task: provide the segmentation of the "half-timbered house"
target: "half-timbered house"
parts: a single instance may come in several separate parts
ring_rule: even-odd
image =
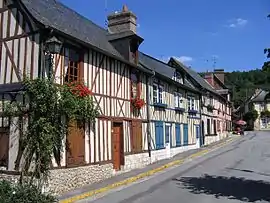
[[[52,0],[0,0],[0,51],[0,90],[2,97],[2,101],[21,99],[17,93],[23,88],[22,82],[25,76],[34,79],[38,77],[54,77],[56,83],[61,84],[71,81],[77,81],[82,80],[92,91],[96,106],[101,114],[93,125],[87,124],[82,128],[75,124],[71,126],[64,142],[63,146],[69,145],[69,149],[63,151],[60,163],[52,161],[51,181],[52,189],[58,193],[112,176],[118,170],[135,168],[149,163],[148,152],[149,148],[147,136],[147,105],[142,108],[138,114],[131,111],[131,98],[146,98],[146,82],[147,74],[153,74],[148,69],[138,66],[138,49],[143,39],[136,34],[136,16],[124,6],[122,11],[108,15],[108,29],[106,30],[70,9],[58,1]],[[19,147],[19,132],[16,128],[16,120],[21,118],[1,118],[0,137],[1,148],[0,153],[0,164],[5,170],[14,171]],[[59,53],[47,54],[48,42],[56,42],[60,47]],[[49,60],[53,60],[53,67],[48,65]],[[81,181],[74,182],[75,177]]]
[[[202,129],[202,139],[201,144],[206,145],[218,141],[224,138],[228,135],[229,128],[226,128],[226,121],[223,116],[227,115],[229,105],[229,101],[227,100],[227,96],[225,97],[221,94],[206,80],[197,73],[190,68],[187,67],[176,59],[172,57],[169,61],[168,64],[174,67],[184,75],[184,77],[189,78],[193,85],[203,92],[201,99],[201,103],[202,107],[201,109],[202,117],[202,121],[201,125]]]
[[[195,87],[191,86],[187,79],[183,83],[183,78],[177,74],[176,70],[165,63],[146,54],[139,52],[139,63],[144,67],[153,70],[156,74],[149,79],[149,106],[151,141],[151,154],[152,160],[156,160],[160,159],[169,158],[183,151],[200,147],[200,121],[201,117],[200,106],[200,92]]]

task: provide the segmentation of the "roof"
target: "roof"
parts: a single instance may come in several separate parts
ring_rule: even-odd
[[[163,62],[144,53],[140,52],[139,53],[139,63],[145,67],[152,70],[160,75],[165,77],[171,81],[173,83],[177,82],[173,80],[175,69]],[[185,84],[183,84],[179,83],[180,86],[186,89],[192,90],[197,92],[200,91],[193,86],[192,86],[187,80]]]
[[[28,10],[35,20],[44,25],[52,28],[75,38],[91,45],[111,54],[123,59],[119,52],[114,48],[112,44],[108,41],[107,30],[97,25],[88,19],[79,14],[56,0],[21,0],[27,10]]]
[[[191,77],[202,87],[207,90],[215,94],[219,95],[219,93],[204,79],[196,72],[190,68],[187,67],[182,63],[176,59],[172,57],[171,58],[170,60],[172,60],[181,68]]]
[[[253,98],[251,98],[251,102],[261,102],[265,101],[266,97],[267,95],[268,97],[269,92],[264,90],[259,90],[261,91],[256,94],[258,95],[253,95]]]

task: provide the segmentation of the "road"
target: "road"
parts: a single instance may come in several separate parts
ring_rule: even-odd
[[[180,166],[174,167],[154,176],[128,186],[117,189],[98,197],[80,201],[80,203],[86,203],[90,202],[99,203],[198,203],[209,203],[216,202],[220,203],[253,202],[270,202],[270,132],[264,131],[262,132],[255,132],[245,136],[232,143],[227,145],[199,158],[196,158]]]

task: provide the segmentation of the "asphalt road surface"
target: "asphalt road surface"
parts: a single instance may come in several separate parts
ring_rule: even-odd
[[[169,169],[164,172],[125,187],[119,188],[101,196],[80,201],[82,203],[92,202],[97,203],[211,203],[215,202],[219,203],[254,202],[270,202],[270,132],[264,131],[250,133],[234,142],[216,150],[204,156],[190,161],[180,166]]]

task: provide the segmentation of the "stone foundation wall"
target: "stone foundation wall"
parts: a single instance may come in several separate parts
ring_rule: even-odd
[[[93,165],[81,167],[65,169],[60,169],[52,170],[51,173],[49,183],[49,190],[54,194],[58,195],[74,189],[79,188],[83,186],[92,184],[109,178],[112,177],[113,173],[113,165],[111,164],[108,164],[104,165]]]
[[[205,145],[209,145],[210,144],[221,140],[227,137],[228,136],[228,132],[222,132],[224,133],[220,133],[216,136],[205,136]]]
[[[108,164],[104,165],[93,165],[81,167],[73,168],[59,169],[51,170],[50,176],[48,184],[46,187],[45,191],[49,191],[53,194],[56,195],[60,195],[66,192],[88,185],[107,179],[113,176],[113,165],[111,164]],[[13,175],[0,174],[0,180],[7,180],[14,183],[19,180],[19,176]]]

